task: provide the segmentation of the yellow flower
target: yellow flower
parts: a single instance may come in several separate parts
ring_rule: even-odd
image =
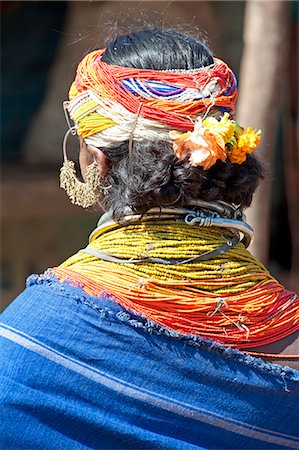
[[[246,155],[254,151],[257,146],[259,145],[261,137],[260,138],[261,130],[259,130],[256,132],[249,126],[245,132],[245,133],[241,134],[238,139],[236,144],[232,150],[232,151],[228,152],[228,157],[232,163],[242,164],[246,159]]]
[[[254,151],[257,146],[259,145],[261,137],[260,138],[261,130],[258,130],[258,132],[253,131],[252,127],[248,127],[245,133],[240,136],[238,140],[238,149],[242,152],[246,152],[244,153],[248,154]]]
[[[231,141],[234,135],[235,131],[235,122],[229,119],[229,114],[225,113],[219,122],[216,118],[210,117],[206,118],[203,122],[204,125],[209,132],[214,135],[218,144],[224,149],[225,144]]]

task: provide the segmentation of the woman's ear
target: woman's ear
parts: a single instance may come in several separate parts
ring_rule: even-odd
[[[79,139],[80,143],[80,153],[79,158],[80,166],[83,178],[84,180],[87,168],[87,167],[95,161],[97,162],[97,164],[101,178],[105,178],[106,177],[109,165],[109,160],[101,150],[94,146],[90,144],[86,144],[84,140],[80,137]]]

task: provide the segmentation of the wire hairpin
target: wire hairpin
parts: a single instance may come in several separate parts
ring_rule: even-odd
[[[132,154],[133,142],[134,134],[137,123],[143,103],[141,102],[140,102],[137,110],[135,119],[133,125],[129,141],[129,156],[130,158]]]
[[[76,126],[71,124],[71,120],[69,115],[68,108],[70,102],[68,101],[63,101],[63,109],[65,117],[69,130],[73,130],[71,132],[72,135],[75,135],[76,133]]]

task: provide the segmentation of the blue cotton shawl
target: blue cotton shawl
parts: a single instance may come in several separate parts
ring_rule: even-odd
[[[217,343],[198,338],[184,338],[126,311],[109,298],[96,298],[86,295],[80,288],[58,282],[52,275],[29,277],[27,288],[2,314],[1,337],[1,394],[0,447],[4,449],[247,449],[274,449],[299,448],[299,371],[264,362],[235,350],[225,348]]]

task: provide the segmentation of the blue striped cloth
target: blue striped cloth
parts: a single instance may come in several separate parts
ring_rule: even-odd
[[[104,294],[101,298],[89,297],[80,288],[60,283],[51,275],[30,277],[26,290],[2,313],[1,340],[1,406],[0,431],[1,449],[246,449],[274,449],[299,448],[299,371],[265,363],[260,360],[200,338],[184,338],[125,310]]]

